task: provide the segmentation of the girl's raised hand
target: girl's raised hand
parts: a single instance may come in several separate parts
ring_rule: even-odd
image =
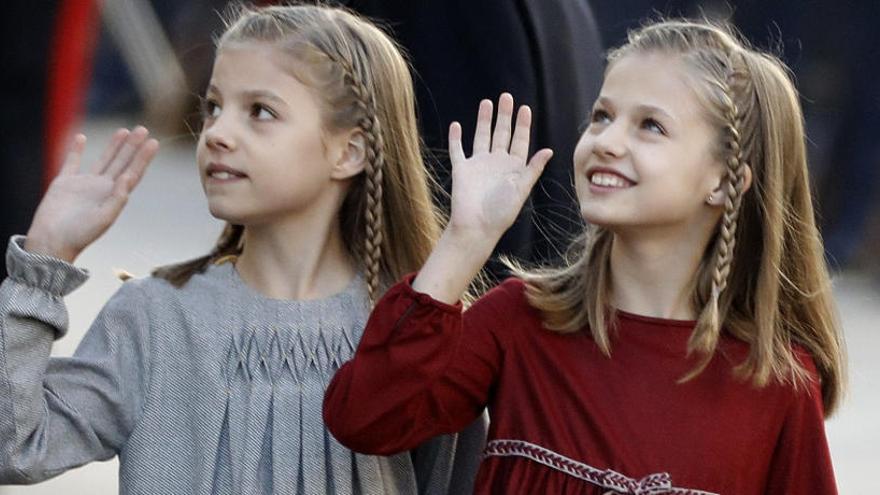
[[[71,262],[90,244],[100,237],[113,223],[121,212],[131,192],[141,179],[145,170],[159,149],[158,141],[149,138],[149,131],[143,127],[138,127],[131,131],[124,129],[117,130],[101,157],[89,170],[81,170],[80,163],[86,140],[84,135],[77,135],[71,150],[58,175],[52,182],[38,207],[27,235],[25,249],[31,252],[48,255]]]
[[[451,125],[449,135],[449,149],[452,165],[452,187],[451,212],[449,224],[426,262],[412,283],[412,288],[437,300],[452,303],[458,300],[484,264],[503,233],[510,227],[552,154],[551,150],[543,149],[535,153],[527,164],[531,121],[531,110],[523,105],[517,114],[515,126],[511,137],[514,104],[512,96],[506,93],[499,98],[496,126],[492,132],[492,103],[486,99],[480,104],[472,154],[470,158],[465,157],[461,142],[461,126],[456,122]]]
[[[543,149],[535,153],[527,163],[530,137],[531,111],[528,106],[521,106],[517,114],[512,137],[511,126],[513,118],[514,102],[511,94],[505,93],[499,97],[498,112],[494,132],[491,128],[493,108],[491,100],[484,100],[480,103],[472,153],[470,158],[465,157],[461,141],[461,127],[457,121],[452,124],[449,131],[449,151],[452,164],[452,188],[450,229],[470,233],[496,242],[512,224],[552,154],[551,149]]]

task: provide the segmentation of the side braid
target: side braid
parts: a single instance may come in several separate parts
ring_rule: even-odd
[[[727,192],[723,213],[715,246],[709,298],[701,316],[697,329],[692,336],[689,345],[689,350],[698,350],[702,355],[699,365],[681,380],[685,381],[700,373],[710,361],[720,335],[722,321],[726,314],[726,308],[722,307],[721,296],[727,286],[734,257],[737,228],[745,185],[746,164],[744,164],[741,132],[742,118],[734,98],[733,82],[736,78],[734,72],[726,80],[715,83],[719,94],[725,119],[724,131],[726,135],[726,174],[724,186]]]
[[[721,90],[721,98],[727,123],[724,129],[727,135],[727,151],[725,187],[727,192],[714,255],[714,266],[712,270],[710,298],[708,302],[710,315],[709,330],[710,334],[702,347],[706,350],[713,349],[720,331],[721,319],[720,296],[727,286],[734,254],[737,227],[745,182],[745,171],[740,130],[741,120],[738,107],[735,102],[731,85],[725,82],[719,85]]]
[[[728,136],[729,156],[727,162],[726,186],[727,191],[725,206],[720,228],[712,280],[712,288],[711,297],[716,303],[720,295],[726,288],[736,242],[736,232],[745,181],[745,167],[743,162],[740,136],[741,120],[738,114],[738,109],[730,94],[729,85],[724,92],[723,103],[725,104],[727,121],[726,130]]]
[[[364,212],[365,218],[366,235],[362,249],[369,295],[372,302],[376,300],[382,273],[381,266],[384,225],[383,198],[383,175],[385,160],[383,133],[373,95],[352,65],[342,56],[332,57],[340,66],[344,73],[344,80],[355,96],[355,103],[359,109],[361,116],[358,125],[363,132],[367,143],[366,150],[365,178],[366,184],[366,207]]]

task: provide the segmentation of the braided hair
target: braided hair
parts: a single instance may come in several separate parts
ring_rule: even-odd
[[[339,213],[342,236],[347,250],[364,272],[370,299],[374,302],[386,286],[423,265],[439,235],[442,217],[432,202],[431,186],[434,182],[425,169],[415,115],[414,93],[408,65],[399,47],[377,26],[344,9],[310,5],[253,8],[238,6],[227,12],[227,28],[217,42],[218,50],[231,43],[269,43],[285,53],[291,62],[289,69],[292,75],[314,90],[322,104],[322,121],[327,132],[357,129],[366,142],[364,170],[351,181]],[[192,275],[241,252],[242,226],[227,225],[216,246],[208,255],[182,264],[156,269],[155,275],[167,278],[177,285],[183,285]]]
[[[753,49],[728,26],[693,20],[660,20],[630,33],[627,44],[608,53],[609,66],[631,54],[662,53],[681,60],[711,125],[717,129],[716,159],[725,166],[722,182],[724,205],[715,231],[708,244],[692,284],[692,305],[699,318],[688,343],[688,352],[697,359],[694,367],[680,379],[689,381],[703,371],[715,355],[722,331],[750,345],[745,361],[733,365],[733,371],[760,387],[772,380],[803,386],[812,378],[803,365],[804,350],[814,361],[819,372],[826,412],[830,414],[839,402],[845,376],[842,341],[810,195],[802,114],[796,90],[788,70],[777,57]],[[588,326],[599,348],[610,356],[608,333],[613,309],[609,305],[607,279],[610,233],[601,227],[588,227],[575,255],[562,268],[518,272],[527,281],[526,292],[529,302],[543,313],[546,328],[570,333]],[[751,170],[752,187],[746,189],[746,179]]]

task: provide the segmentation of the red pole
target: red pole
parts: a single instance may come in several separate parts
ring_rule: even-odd
[[[48,66],[48,72],[45,137],[45,159],[43,181],[44,189],[57,173],[62,161],[68,135],[83,112],[85,97],[91,77],[93,64],[93,57],[100,27],[99,6],[95,0],[62,0],[55,21],[50,47],[50,58]]]

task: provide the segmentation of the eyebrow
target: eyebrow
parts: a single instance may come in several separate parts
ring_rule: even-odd
[[[265,99],[273,101],[280,104],[286,105],[286,101],[275,93],[268,90],[246,90],[239,93],[247,99]],[[217,87],[212,84],[210,84],[207,89],[206,93],[216,93],[220,94],[221,92]]]
[[[661,108],[653,105],[644,104],[640,104],[635,106],[635,110],[641,113],[655,114],[659,114],[673,121],[679,120]],[[597,103],[602,104],[600,105],[614,106],[612,102],[606,97],[601,96],[597,99]]]

